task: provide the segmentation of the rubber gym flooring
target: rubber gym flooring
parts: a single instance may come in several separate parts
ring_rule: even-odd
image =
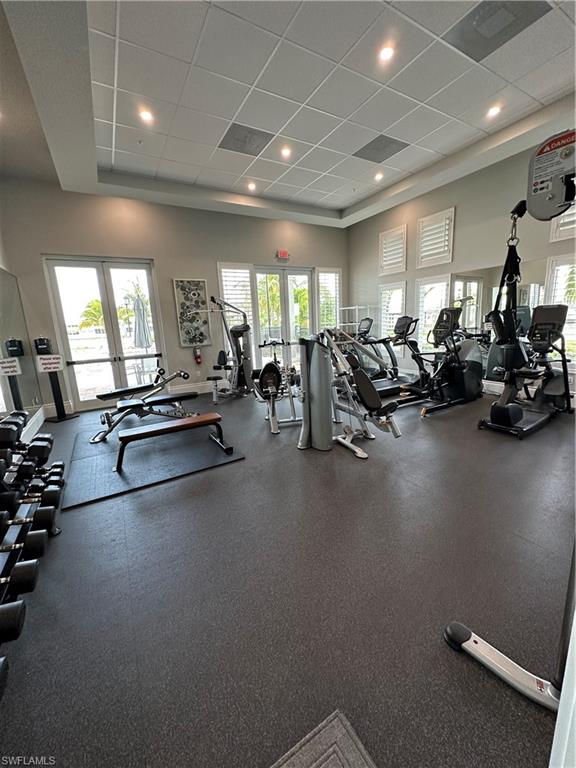
[[[51,542],[35,593],[28,597],[28,617],[21,639],[6,648],[12,667],[1,707],[1,755],[54,756],[57,766],[267,768],[336,709],[342,710],[379,768],[463,767],[508,768],[546,767],[555,723],[554,715],[518,695],[464,654],[454,653],[441,638],[445,622],[458,619],[533,671],[549,677],[553,669],[574,532],[573,417],[565,416],[520,443],[507,435],[476,431],[476,421],[489,408],[491,397],[420,420],[417,407],[400,411],[401,440],[380,432],[367,446],[370,458],[362,462],[340,447],[327,454],[295,449],[298,427],[286,427],[278,437],[269,434],[262,407],[251,399],[222,403],[226,439],[247,456],[243,461],[61,514],[62,535]],[[75,432],[98,422],[94,413],[50,427],[57,439],[55,458],[68,458]],[[208,398],[201,398],[199,410],[210,410]]]

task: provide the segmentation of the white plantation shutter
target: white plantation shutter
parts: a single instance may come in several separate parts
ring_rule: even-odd
[[[317,269],[318,287],[318,320],[319,330],[326,328],[336,327],[338,324],[339,312],[341,304],[341,274],[340,270],[329,270]]]
[[[441,212],[418,219],[418,244],[417,267],[427,267],[452,261],[452,252],[454,217],[455,208],[451,208]]]
[[[418,343],[421,349],[430,349],[432,345],[427,342],[428,332],[433,328],[440,310],[448,306],[450,277],[445,275],[416,281],[416,298],[417,316],[419,320],[417,328],[417,335]]]
[[[572,205],[572,207],[562,214],[551,221],[550,242],[560,241],[565,239],[574,238],[576,235],[576,205]]]
[[[246,313],[248,319],[248,323],[253,327],[251,265],[219,265],[219,270],[221,297],[227,302],[237,307]],[[227,312],[227,319],[230,324],[237,324],[240,320],[238,314]]]
[[[392,273],[402,272],[406,270],[406,225],[379,233],[379,274],[382,275]]]
[[[564,334],[568,356],[574,364],[576,355],[576,265],[571,257],[549,259],[548,264],[545,294],[547,304],[564,304],[569,307],[564,330]]]

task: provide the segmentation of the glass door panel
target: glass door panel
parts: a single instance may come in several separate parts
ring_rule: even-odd
[[[108,266],[107,271],[112,288],[111,295],[120,351],[122,377],[127,387],[151,382],[154,378],[157,360],[155,322],[153,317],[149,281],[149,270],[144,267],[122,267]]]
[[[259,344],[273,340],[279,341],[283,339],[283,296],[281,272],[256,272],[256,282],[258,309],[258,317],[257,338]],[[272,360],[274,356],[274,347],[266,347],[259,350],[260,354],[261,366]],[[276,348],[277,358],[283,362],[283,348]]]
[[[482,290],[482,280],[465,277],[456,277],[453,281],[453,302],[458,306],[462,306],[462,313],[460,323],[461,326],[470,332],[479,331],[482,323],[481,312]]]
[[[84,403],[94,401],[96,392],[103,392],[120,385],[119,379],[113,367],[113,356],[110,341],[110,325],[101,274],[96,266],[78,266],[58,265],[54,269],[60,307],[61,329],[64,334],[65,356],[71,367],[75,400]]]

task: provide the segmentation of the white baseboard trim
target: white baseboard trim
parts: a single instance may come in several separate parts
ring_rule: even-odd
[[[29,442],[39,430],[46,417],[45,410],[44,411],[45,406],[41,406],[30,419],[27,424],[22,433],[22,442]]]
[[[56,415],[56,408],[55,403],[51,402],[49,403],[45,403],[43,407],[44,413],[44,418],[55,417]],[[74,414],[74,408],[72,402],[68,400],[64,402],[65,412],[68,414]]]

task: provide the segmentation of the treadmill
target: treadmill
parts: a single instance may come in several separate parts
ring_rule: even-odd
[[[398,361],[394,348],[398,346],[409,346],[408,341],[415,331],[418,320],[406,315],[398,318],[395,324],[392,335],[377,339],[369,334],[374,320],[368,317],[360,320],[355,337],[358,342],[362,345],[363,349],[356,347],[355,352],[359,359],[360,364],[372,381],[381,398],[393,397],[399,395],[403,387],[417,384],[419,380],[419,374],[400,374],[398,366]]]

